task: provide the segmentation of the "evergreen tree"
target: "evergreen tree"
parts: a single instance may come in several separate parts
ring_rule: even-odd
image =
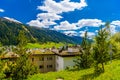
[[[91,45],[88,41],[87,35],[87,31],[86,30],[85,35],[83,38],[80,51],[80,54],[75,61],[74,59],[74,63],[75,62],[77,67],[79,68],[77,69],[82,69],[89,68],[91,66],[92,60],[90,52]]]
[[[95,42],[93,46],[93,56],[95,67],[95,72],[97,73],[101,72],[99,73],[104,72],[104,64],[108,59],[109,55],[109,51],[110,41],[109,42],[110,34],[109,23],[106,23],[105,27],[103,28],[104,27],[100,26],[100,31],[99,29],[98,33],[95,38]]]
[[[26,45],[28,41],[27,36],[26,36],[24,31],[22,30],[19,31],[18,40],[18,46],[22,48],[22,47]]]
[[[19,56],[19,57],[15,62],[14,64],[9,66],[11,70],[11,76],[13,80],[21,80],[25,79],[30,75],[32,75],[38,72],[37,68],[32,64],[29,60],[30,53],[28,52],[27,51],[24,47],[24,46],[27,42],[27,40],[24,32],[22,31],[20,31],[18,38],[19,42],[18,47],[15,51]]]
[[[38,72],[37,67],[36,67],[30,62],[28,58],[29,56],[29,55],[25,53],[26,54],[21,55],[17,60],[15,63],[15,65],[12,65],[11,68],[12,73],[11,76],[13,80],[20,80],[27,79],[28,76],[29,78],[29,76],[34,74]]]
[[[112,58],[118,58],[119,60],[120,56],[120,32],[118,32],[113,35],[112,36],[110,40],[110,41],[112,45],[112,50],[111,48],[112,54]]]

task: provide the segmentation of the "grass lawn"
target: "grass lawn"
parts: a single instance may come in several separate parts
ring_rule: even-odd
[[[120,60],[113,60],[112,63],[108,62],[105,66],[105,73],[100,74],[99,76],[95,76],[94,71],[94,69],[93,68],[81,70],[79,71],[65,71],[67,70],[56,72],[50,72],[43,74],[42,73],[40,74],[33,75],[33,76],[28,78],[28,80],[56,80],[58,78],[63,78],[65,80],[120,80]]]

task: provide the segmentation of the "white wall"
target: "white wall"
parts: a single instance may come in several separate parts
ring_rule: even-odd
[[[65,57],[57,56],[56,54],[56,64],[55,62],[56,67],[56,71],[58,71],[66,69],[66,67],[71,67],[75,65],[76,64],[72,61],[75,60],[75,57]]]
[[[64,61],[63,57],[59,56],[56,55],[56,64],[55,62],[56,66],[56,71],[59,71],[64,69],[64,63],[63,59]]]

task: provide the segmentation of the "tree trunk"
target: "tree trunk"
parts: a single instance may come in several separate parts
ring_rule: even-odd
[[[100,63],[102,64],[102,72],[104,72],[104,63]]]

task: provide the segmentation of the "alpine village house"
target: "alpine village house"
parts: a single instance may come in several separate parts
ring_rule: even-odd
[[[39,72],[46,73],[46,72],[57,71],[63,70],[67,68],[67,67],[71,67],[75,66],[75,63],[73,61],[76,57],[77,56],[80,54],[80,46],[75,46],[69,47],[71,46],[67,47],[69,46],[66,46],[62,47],[58,49],[54,48],[46,49],[38,49],[40,48],[36,49],[32,49],[30,50],[31,54],[29,58],[30,61],[39,68]],[[19,57],[20,56],[12,52],[9,52],[7,53],[3,56],[0,57],[3,59],[17,60],[15,59]]]

